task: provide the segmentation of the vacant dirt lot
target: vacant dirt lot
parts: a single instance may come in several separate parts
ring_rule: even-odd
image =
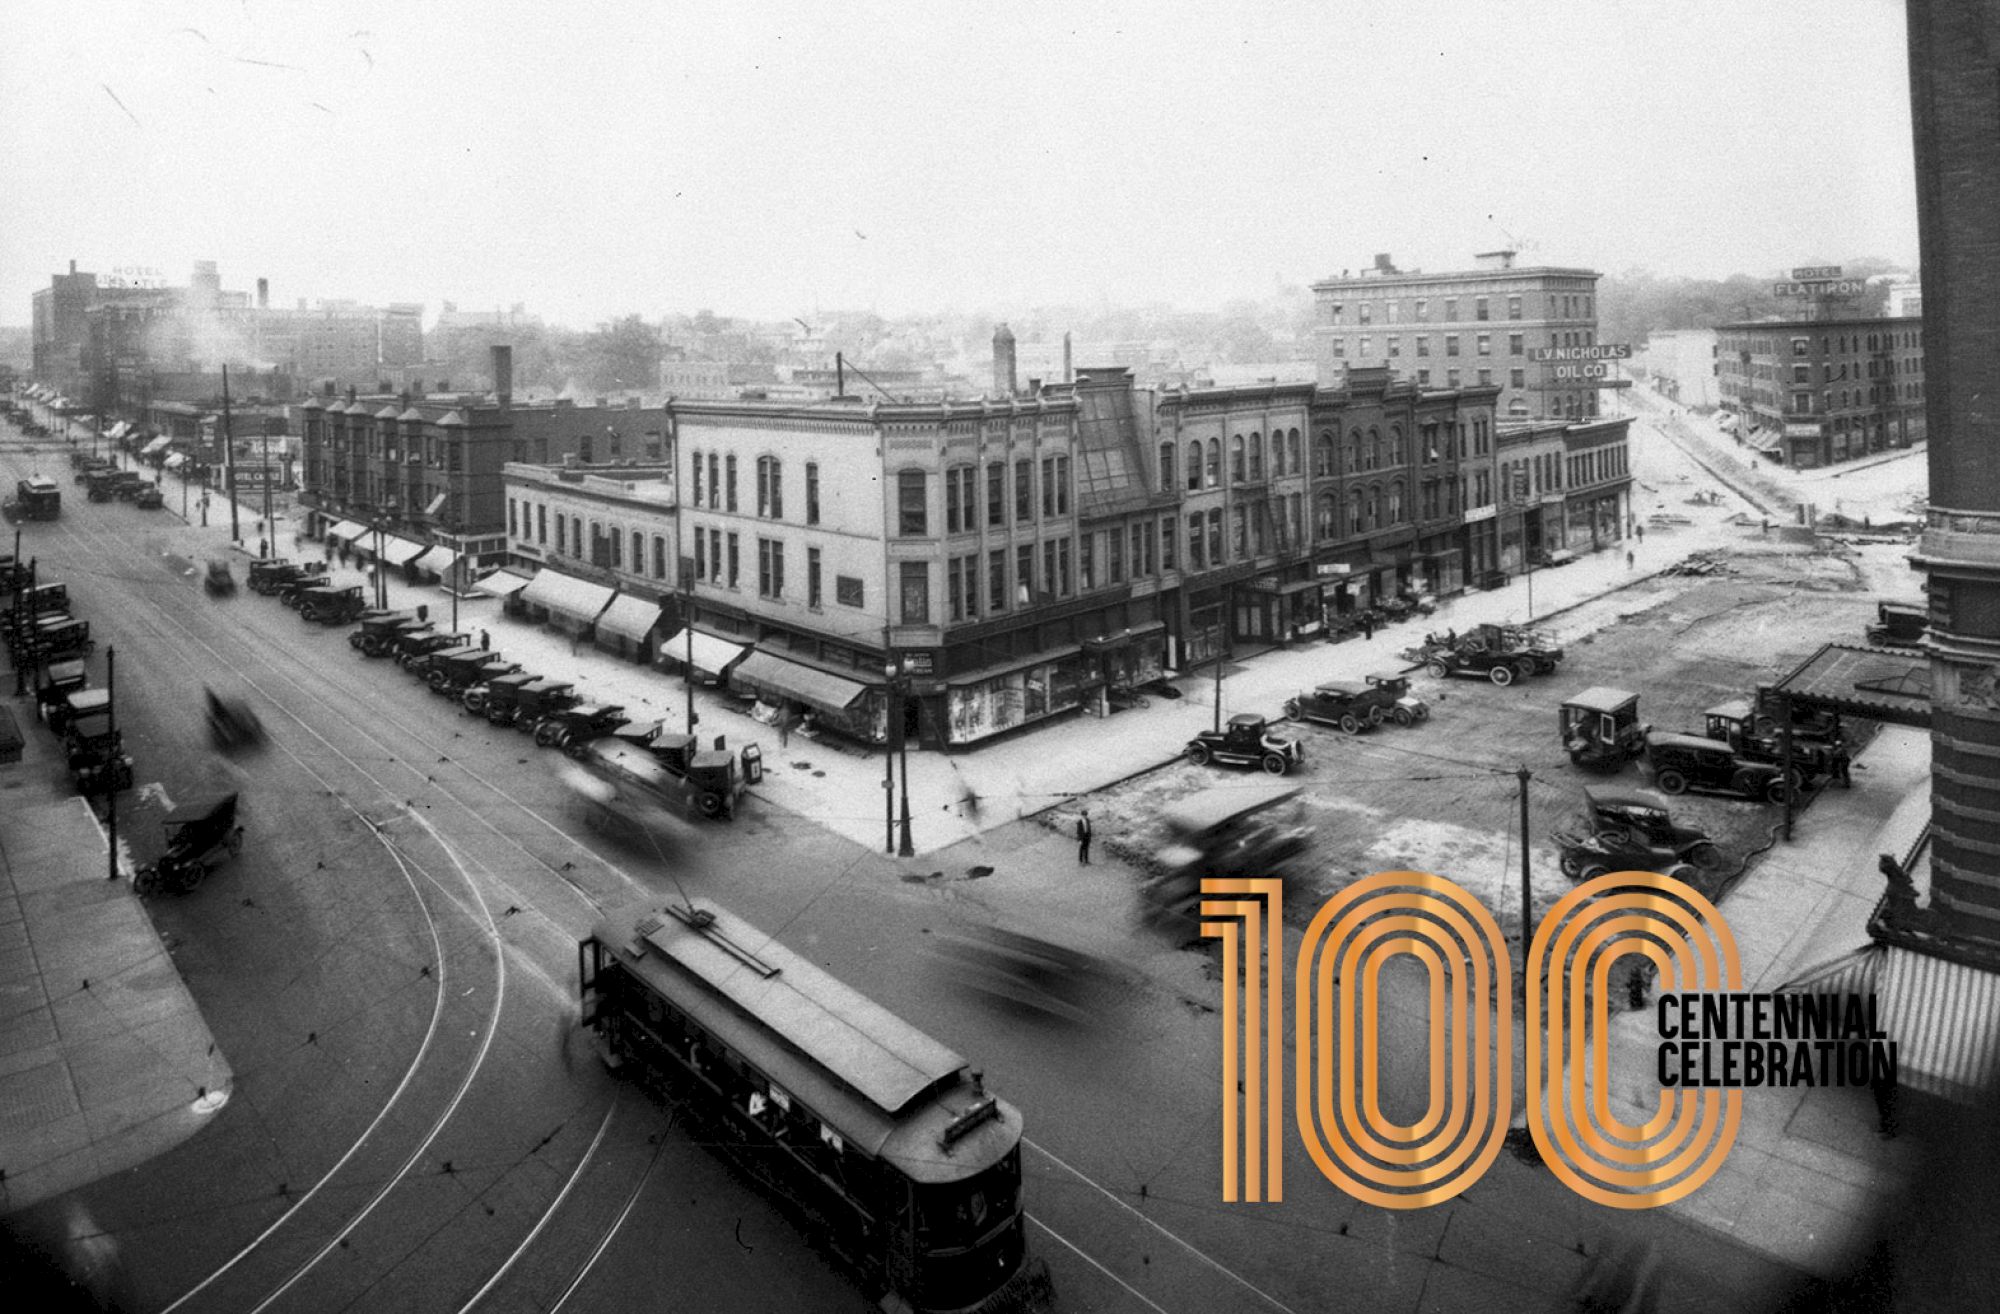
[[[1557,673],[1502,689],[1479,680],[1414,678],[1414,691],[1432,704],[1431,720],[1407,730],[1390,725],[1355,738],[1315,725],[1284,724],[1305,743],[1306,769],[1299,777],[1304,813],[1316,832],[1308,884],[1287,902],[1300,919],[1346,883],[1377,870],[1414,869],[1450,876],[1483,900],[1514,934],[1519,900],[1519,767],[1528,767],[1532,870],[1539,909],[1567,890],[1549,834],[1577,821],[1586,783],[1648,784],[1644,765],[1630,764],[1614,777],[1585,774],[1569,764],[1557,736],[1557,709],[1565,696],[1597,684],[1639,692],[1641,718],[1662,730],[1700,730],[1704,709],[1781,677],[1828,640],[1860,642],[1882,584],[1895,580],[1896,548],[1818,553],[1751,532],[1727,575],[1697,579],[1667,576],[1644,582],[1557,617],[1547,628],[1568,650]],[[1091,798],[1100,844],[1139,862],[1162,842],[1161,808],[1201,789],[1263,786],[1264,776],[1179,762]],[[1672,802],[1677,821],[1705,829],[1731,859],[1726,875],[1770,840],[1782,810],[1726,797],[1688,794]],[[1810,804],[1800,824],[1811,825],[1811,808],[1840,808],[1844,792],[1834,788]],[[1874,727],[1854,724],[1850,736],[1865,741]],[[1856,788],[1867,788],[1865,761],[1855,769]]]

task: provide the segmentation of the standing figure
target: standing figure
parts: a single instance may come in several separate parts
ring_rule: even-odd
[[[1093,829],[1088,810],[1084,809],[1079,815],[1075,828],[1075,832],[1078,845],[1078,860],[1080,865],[1090,865],[1090,849],[1093,836]]]

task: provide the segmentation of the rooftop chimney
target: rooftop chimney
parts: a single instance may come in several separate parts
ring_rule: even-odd
[[[259,309],[269,309],[269,288],[268,279],[261,277],[256,280],[257,296],[257,304]]]
[[[1062,380],[1065,384],[1074,382],[1072,334],[1066,330],[1063,339],[1063,369]]]
[[[512,381],[512,350],[510,345],[494,344],[490,348],[495,397],[498,404],[504,407],[511,405]]]
[[[1385,274],[1392,274],[1397,272],[1390,253],[1379,253],[1374,256],[1374,268],[1379,272]]]
[[[76,262],[73,258],[69,262],[69,274],[74,275],[77,271]]]
[[[997,396],[1010,398],[1016,395],[1016,344],[1014,336],[1006,323],[1001,323],[996,329],[993,339],[994,388]]]

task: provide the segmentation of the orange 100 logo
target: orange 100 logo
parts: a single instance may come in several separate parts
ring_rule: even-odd
[[[1294,963],[1294,1121],[1305,1148],[1325,1178],[1355,1198],[1391,1209],[1417,1209],[1449,1200],[1479,1181],[1504,1144],[1513,1109],[1512,961],[1494,915],[1454,881],[1425,873],[1396,871],[1368,876],[1325,902],[1306,929]],[[1611,972],[1623,957],[1641,955],[1656,972],[1660,991],[1741,991],[1737,945],[1716,907],[1682,883],[1651,873],[1625,871],[1587,882],[1560,898],[1537,928],[1528,956],[1525,1064],[1527,1126],[1548,1167],[1574,1192],[1608,1207],[1643,1210],[1682,1199],[1714,1176],[1732,1147],[1741,1117],[1741,1089],[1662,1089],[1653,1115],[1635,1124],[1615,1116],[1608,1100]],[[1285,950],[1281,881],[1268,878],[1206,878],[1200,907],[1203,935],[1220,941],[1223,955],[1223,1199],[1230,1201],[1281,1201]],[[1416,960],[1429,980],[1428,1106],[1414,1122],[1395,1122],[1383,1109],[1381,979],[1385,966],[1401,955]]]

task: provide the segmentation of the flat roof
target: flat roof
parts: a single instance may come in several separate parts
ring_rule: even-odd
[[[1930,656],[1903,650],[1827,643],[1775,686],[1776,691],[1807,707],[1824,708],[1912,727],[1929,728],[1931,720]]]

